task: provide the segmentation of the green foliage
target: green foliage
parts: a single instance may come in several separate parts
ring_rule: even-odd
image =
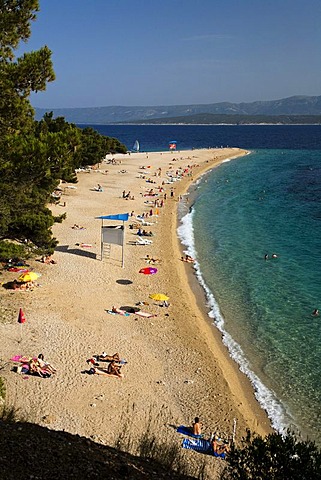
[[[24,245],[16,244],[11,242],[5,241],[0,241],[0,261],[6,262],[10,259],[19,259],[26,258],[26,250]]]
[[[67,214],[65,213],[62,214],[58,216],[54,216],[53,218],[55,223],[62,223],[64,219],[65,220],[67,218]]]
[[[222,480],[314,480],[321,479],[321,452],[314,442],[298,440],[294,434],[288,431],[286,435],[282,435],[278,433],[270,434],[264,438],[257,436],[253,436],[249,430],[245,439],[243,439],[243,444],[242,448],[233,447],[227,458],[228,465],[221,477]]]
[[[28,98],[31,92],[45,90],[48,81],[53,81],[55,77],[52,66],[50,50],[46,46],[37,51],[26,53],[21,58],[15,59],[15,51],[21,41],[27,41],[31,32],[30,24],[36,17],[36,13],[39,9],[39,0],[0,0],[0,89],[1,93],[0,100],[0,135],[11,134],[15,132],[30,131],[33,127],[33,117],[34,113]]]
[[[2,409],[1,411],[0,409],[0,421],[5,422],[8,424],[13,424],[18,422],[22,423],[27,421],[25,417],[21,414],[19,410],[13,406],[10,406],[4,405]],[[5,388],[4,390],[4,396],[5,394]],[[2,383],[4,386],[3,382]]]
[[[36,12],[39,11],[39,0],[0,0],[0,57],[13,58],[13,52],[18,46],[21,40],[26,41],[31,35],[30,22],[36,18]]]
[[[45,46],[37,51],[26,53],[19,58],[15,58],[15,51],[21,41],[26,41],[30,35],[30,24],[36,17],[39,6],[38,0],[0,0],[0,181],[0,240],[11,240],[4,251],[11,257],[17,242],[21,242],[21,248],[27,252],[33,249],[52,253],[58,242],[53,238],[51,228],[54,222],[63,220],[63,216],[54,217],[47,206],[51,199],[51,194],[61,181],[76,182],[75,169],[83,165],[90,165],[100,162],[109,151],[126,151],[126,147],[117,140],[102,136],[91,129],[82,130],[75,125],[68,123],[61,117],[54,119],[52,113],[46,114],[40,122],[34,122],[34,113],[29,100],[30,93],[45,90],[47,83],[55,79],[51,58],[51,51]]]

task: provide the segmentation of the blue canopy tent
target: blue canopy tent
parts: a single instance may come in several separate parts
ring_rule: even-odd
[[[124,252],[125,230],[125,221],[128,221],[129,215],[127,212],[126,214],[106,215],[100,216],[95,218],[102,220],[101,233],[101,261],[103,258],[103,244],[105,243],[114,244],[122,246],[122,266],[124,269]],[[108,220],[123,221],[122,225],[110,225],[108,226],[104,225],[104,220]]]

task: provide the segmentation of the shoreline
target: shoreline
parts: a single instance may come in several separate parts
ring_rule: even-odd
[[[239,408],[252,430],[262,435],[272,432],[271,424],[265,411],[259,403],[254,394],[254,387],[246,374],[241,372],[240,367],[236,361],[231,357],[227,347],[223,343],[222,334],[213,322],[209,314],[210,309],[207,305],[207,294],[203,287],[196,276],[196,272],[192,265],[185,264],[185,271],[190,289],[195,297],[196,303],[196,307],[202,315],[199,322],[204,322],[204,330],[206,338],[209,343],[209,347],[216,360],[224,371],[224,376],[233,395],[239,399]],[[240,149],[241,153],[233,157],[227,157],[216,163],[201,167],[199,172],[193,174],[193,181],[185,185],[181,185],[182,189],[178,189],[178,194],[182,195],[186,194],[194,196],[189,190],[195,187],[200,178],[227,161],[237,160],[239,156],[249,155],[251,152]],[[181,223],[177,212],[176,232],[179,252],[183,252],[185,249],[177,233],[177,230]],[[253,413],[257,419],[253,422]],[[193,203],[189,205],[189,211],[192,207]]]
[[[193,267],[180,260],[182,249],[177,233],[178,220],[177,201],[199,177],[228,158],[246,154],[244,150],[228,148],[122,155],[114,155],[123,163],[114,165],[103,163],[90,173],[79,173],[76,188],[64,187],[63,204],[51,206],[55,215],[66,212],[68,218],[61,224],[54,224],[53,232],[60,242],[54,254],[57,265],[45,265],[32,261],[32,268],[41,274],[42,287],[30,292],[4,292],[3,297],[13,308],[23,307],[27,319],[20,342],[15,311],[0,330],[4,360],[17,354],[34,355],[43,352],[47,360],[57,368],[57,374],[48,380],[35,377],[24,378],[11,371],[10,364],[2,371],[7,387],[7,403],[15,405],[35,423],[57,430],[63,430],[91,438],[101,443],[113,446],[125,424],[134,438],[147,428],[144,421],[152,412],[165,416],[158,432],[164,438],[169,435],[179,443],[182,439],[168,425],[190,424],[195,416],[201,416],[207,435],[212,431],[231,433],[234,417],[237,421],[237,440],[241,439],[247,427],[263,436],[271,431],[270,421],[254,397],[254,390],[248,378],[242,374],[222,343],[220,333],[211,323],[206,311],[202,289],[193,274]],[[153,236],[153,245],[132,245],[137,239],[136,230],[126,227],[125,268],[121,267],[121,248],[113,245],[104,259],[100,260],[100,223],[95,217],[134,211],[136,215],[149,210],[145,194],[148,189],[157,187],[165,177],[165,169],[174,171],[191,163],[200,165],[192,167],[192,174],[173,184],[164,185],[168,197],[163,208],[159,208],[159,217],[151,217]],[[117,351],[129,362],[123,368],[125,379],[113,379],[87,374],[86,359],[104,350],[111,354]],[[105,312],[113,306],[134,305],[140,301],[148,303],[143,309],[156,316],[150,319],[131,316],[111,315]],[[146,276],[138,272],[147,265],[144,258],[147,254],[161,259],[156,275]],[[170,297],[168,309],[149,299],[149,293],[162,292]],[[124,189],[132,193],[134,200],[124,200],[121,195]],[[93,191],[96,183],[102,184],[103,192]],[[72,230],[73,224],[84,225],[84,230]],[[159,166],[162,170],[162,177],[153,177]],[[146,183],[146,177],[156,180],[156,184]],[[190,462],[194,457],[190,451],[186,453]],[[170,197],[170,187],[174,187],[174,198]]]

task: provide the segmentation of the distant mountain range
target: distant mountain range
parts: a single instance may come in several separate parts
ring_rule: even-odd
[[[36,119],[40,120],[45,113],[53,111],[55,117],[62,116],[70,123],[82,124],[147,123],[178,123],[196,123],[194,116],[198,116],[198,123],[239,123],[240,117],[252,116],[252,120],[247,122],[242,120],[242,123],[262,123],[266,121],[265,116],[274,117],[286,116],[284,120],[276,117],[275,122],[271,121],[266,123],[301,123],[300,118],[296,121],[285,121],[291,116],[321,116],[321,96],[293,96],[284,99],[268,101],[259,101],[248,103],[234,103],[226,102],[210,104],[184,105],[160,106],[114,106],[83,108],[57,108],[49,109],[36,108]],[[321,123],[315,119],[311,118],[308,123]],[[204,119],[208,113],[206,122]],[[203,121],[199,120],[203,115]],[[215,116],[210,118],[211,114]]]

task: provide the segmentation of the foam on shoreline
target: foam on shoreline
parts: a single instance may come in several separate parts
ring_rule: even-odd
[[[195,244],[193,229],[193,219],[194,211],[191,207],[191,211],[181,218],[180,225],[177,230],[181,242],[186,248],[185,253],[196,259],[194,263],[195,272],[197,280],[204,290],[208,312],[208,316],[213,320],[213,323],[222,335],[222,342],[227,348],[231,357],[238,365],[240,369],[249,379],[255,392],[255,396],[259,403],[266,412],[271,421],[272,427],[279,432],[283,432],[288,428],[289,423],[293,425],[294,421],[272,391],[268,389],[255,373],[252,370],[241,347],[225,329],[225,322],[213,292],[209,289],[204,280],[197,257],[198,256]]]

